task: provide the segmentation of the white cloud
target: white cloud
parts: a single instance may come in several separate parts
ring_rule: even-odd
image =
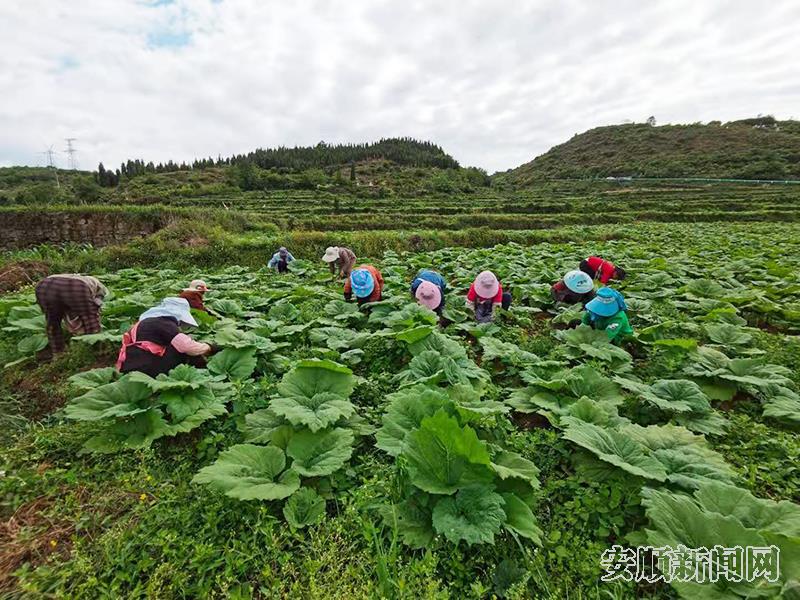
[[[767,9],[755,2],[676,0],[643,3],[632,1],[499,1],[251,0],[178,0],[171,2],[86,0],[70,3],[32,0],[0,4],[0,164],[34,164],[45,145],[63,146],[63,137],[76,137],[81,167],[94,169],[99,160],[114,166],[126,158],[190,160],[195,157],[243,152],[259,147],[374,140],[385,136],[408,135],[437,142],[463,163],[494,171],[514,167],[585,129],[626,119],[641,121],[653,113],[661,123],[736,119],[762,113],[798,117],[800,78],[795,59],[800,55],[800,4],[791,0],[772,1]]]

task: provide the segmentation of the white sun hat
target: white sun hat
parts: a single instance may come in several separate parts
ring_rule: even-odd
[[[190,305],[186,299],[177,297],[169,297],[163,299],[160,304],[146,311],[140,315],[139,321],[150,318],[163,317],[171,317],[182,323],[195,327],[198,325],[190,310]]]
[[[325,251],[324,256],[323,254],[322,260],[329,263],[333,262],[339,259],[339,247],[328,247]]]

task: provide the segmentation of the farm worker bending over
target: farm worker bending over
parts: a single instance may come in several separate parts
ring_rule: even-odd
[[[179,295],[180,298],[186,299],[192,309],[194,309],[208,313],[210,312],[204,305],[204,295],[209,289],[207,285],[203,280],[195,279],[190,282],[189,287],[185,288]]]
[[[384,281],[380,272],[375,266],[365,264],[352,271],[344,286],[344,296],[347,301],[351,300],[353,294],[355,294],[358,304],[361,305],[365,303],[381,301],[382,297],[382,290],[384,285]]]
[[[580,303],[585,306],[585,304],[595,297],[594,287],[594,283],[591,277],[582,271],[577,270],[573,270],[566,273],[562,280],[554,284],[551,288],[551,295],[555,301],[570,304],[575,304]]]
[[[323,255],[322,260],[329,263],[330,273],[335,276],[338,268],[338,278],[346,278],[350,276],[356,261],[356,256],[353,251],[345,247],[328,247]]]
[[[191,314],[188,301],[183,298],[164,298],[159,305],[144,312],[133,326],[124,336],[116,365],[118,370],[125,373],[137,370],[153,377],[161,373],[167,373],[179,364],[188,364],[198,367],[205,367],[203,356],[212,354],[212,348],[209,344],[197,342],[180,330],[181,326],[198,326]]]
[[[76,274],[62,274],[46,277],[36,286],[35,293],[37,302],[45,314],[47,335],[52,354],[64,351],[65,344],[61,321],[65,320],[70,333],[77,335],[97,333],[101,330],[100,309],[104,298],[108,292],[107,288],[95,277]]]
[[[511,294],[507,292],[503,292],[503,289],[495,274],[489,271],[484,271],[479,274],[471,285],[467,295],[466,306],[475,312],[476,322],[483,323],[492,322],[494,308],[498,306],[508,309],[511,303]]]
[[[288,263],[294,261],[295,259],[291,253],[284,247],[280,247],[278,251],[273,255],[268,264],[269,268],[277,269],[278,273],[284,273],[288,272]]]
[[[597,280],[604,285],[608,283],[611,279],[622,280],[626,277],[626,273],[624,269],[616,266],[611,262],[596,256],[591,256],[581,262],[579,266],[580,270],[587,274],[593,279]]]
[[[446,282],[438,272],[430,270],[424,269],[419,271],[411,285],[411,293],[416,299],[418,303],[428,308],[441,315],[445,302],[444,296],[446,289]]]
[[[595,329],[605,331],[610,341],[617,343],[634,333],[625,312],[627,308],[623,296],[617,291],[607,287],[603,287],[598,290],[595,298],[586,304],[586,310],[582,318],[582,324],[588,325]]]

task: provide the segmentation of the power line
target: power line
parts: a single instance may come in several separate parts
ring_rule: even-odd
[[[58,170],[55,161],[54,156],[56,153],[51,145],[46,151],[39,153],[47,156],[48,162],[48,168],[51,168],[53,170],[57,187],[60,187],[58,176]]]
[[[68,159],[71,170],[77,170],[77,162],[75,158],[77,151],[72,144],[78,139],[74,138],[64,138],[67,143],[67,147],[65,151],[68,155]]]

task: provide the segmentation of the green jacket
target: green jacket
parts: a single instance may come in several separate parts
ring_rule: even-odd
[[[596,315],[592,320],[592,313],[585,311],[582,319],[582,323],[590,326],[597,330],[604,329],[610,341],[618,341],[634,333],[625,311],[621,310],[611,317],[603,317]]]

